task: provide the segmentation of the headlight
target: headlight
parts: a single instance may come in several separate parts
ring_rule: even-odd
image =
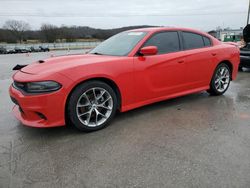
[[[62,85],[54,81],[42,81],[40,82],[28,82],[26,83],[14,82],[14,87],[20,90],[22,90],[27,93],[45,93],[55,91],[60,89]]]

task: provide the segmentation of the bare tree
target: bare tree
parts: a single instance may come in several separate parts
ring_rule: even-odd
[[[15,38],[21,43],[23,41],[24,37],[26,31],[30,29],[30,25],[26,22],[18,20],[10,20],[6,21],[3,27],[4,28],[10,31]]]
[[[59,34],[57,26],[50,24],[42,24],[41,29],[40,27],[41,33],[43,36],[46,42],[54,42],[59,38]]]

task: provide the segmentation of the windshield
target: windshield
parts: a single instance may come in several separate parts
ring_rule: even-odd
[[[123,32],[113,36],[103,42],[91,51],[90,50],[90,54],[103,55],[121,56],[125,56],[129,54],[131,50],[135,47],[136,44],[143,39],[146,34],[146,32],[141,32],[132,31],[128,32]]]

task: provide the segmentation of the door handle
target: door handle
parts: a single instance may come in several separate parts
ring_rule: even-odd
[[[218,54],[216,53],[212,53],[212,56],[216,56]]]
[[[179,64],[186,62],[183,60],[179,60],[178,63],[181,63]]]

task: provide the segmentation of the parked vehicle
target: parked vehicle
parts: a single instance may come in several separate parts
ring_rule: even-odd
[[[7,49],[7,54],[15,54],[16,53],[15,49]]]
[[[181,96],[206,90],[212,95],[221,95],[225,93],[230,85],[230,81],[236,78],[240,59],[239,50],[235,45],[222,43],[206,33],[191,29],[158,27],[133,30],[120,33],[106,40],[87,54],[62,56],[39,61],[26,66],[20,66],[21,71],[17,71],[13,77],[14,81],[9,90],[12,101],[16,104],[13,110],[16,117],[25,125],[36,127],[48,127],[63,126],[68,122],[80,130],[85,131],[95,131],[106,127],[114,116],[117,110],[122,112],[163,100]]]
[[[243,67],[250,68],[250,25],[248,25],[244,28],[243,32],[243,36],[244,40],[247,44],[242,48],[240,50],[240,61],[239,70],[242,70]]]
[[[30,51],[33,52],[41,52],[41,49],[38,47],[32,47],[34,46],[30,47]]]
[[[7,52],[6,48],[2,47],[0,47],[0,54],[6,54]]]
[[[43,46],[39,46],[40,50],[43,52],[49,52],[50,51],[48,47]]]
[[[28,53],[30,51],[28,49],[16,47],[14,49],[16,54],[17,53]]]
[[[239,35],[225,35],[224,38],[224,40],[222,41],[227,42],[237,42],[241,40],[241,36]]]
[[[243,67],[248,68],[250,68],[250,44],[247,44],[246,46],[240,49],[240,61],[239,70],[242,70]]]

